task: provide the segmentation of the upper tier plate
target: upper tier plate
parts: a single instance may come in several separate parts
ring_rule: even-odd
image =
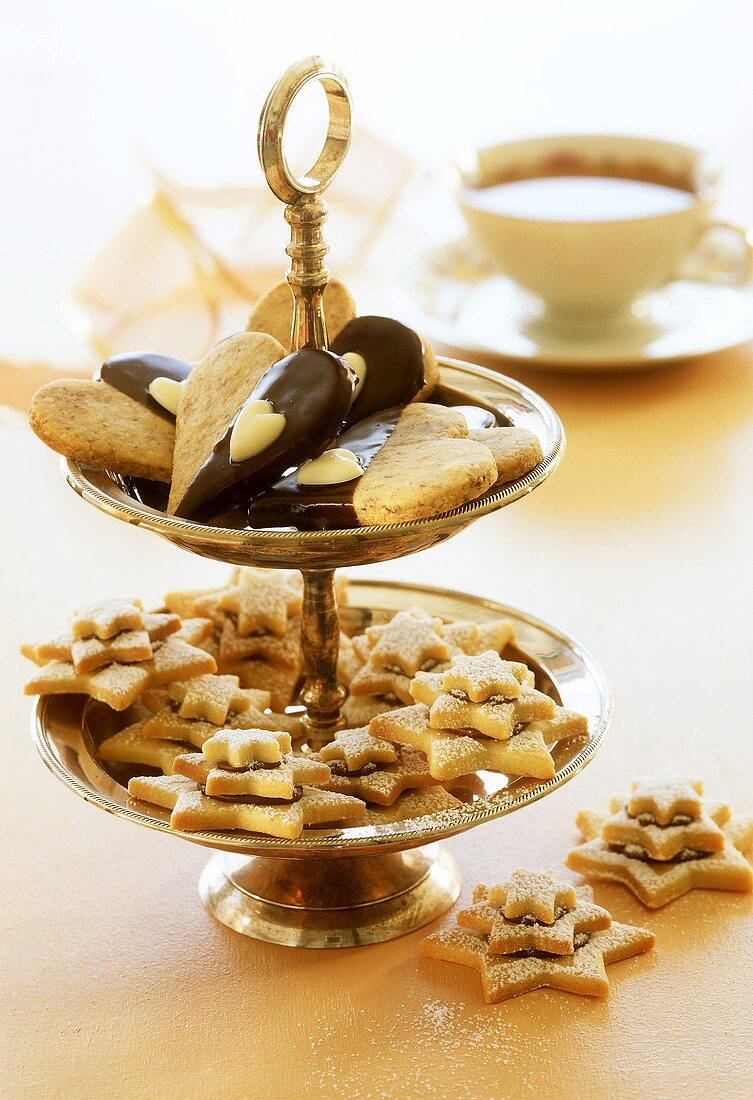
[[[293,529],[238,530],[188,522],[142,504],[126,491],[125,483],[115,475],[64,459],[63,468],[67,481],[81,497],[114,517],[143,527],[196,554],[233,564],[308,569],[338,568],[373,563],[413,553],[440,542],[465,528],[473,519],[515,501],[540,485],[556,469],[564,449],[564,432],[558,416],[545,400],[521,383],[484,368],[446,358],[439,358],[441,385],[463,392],[467,403],[491,406],[512,424],[529,429],[539,438],[543,454],[542,461],[524,476],[493,489],[479,498],[451,511],[414,522],[326,531],[300,531]]]

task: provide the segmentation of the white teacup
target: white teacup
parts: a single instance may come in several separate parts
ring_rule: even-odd
[[[700,151],[677,143],[623,136],[578,135],[528,139],[496,145],[462,156],[456,164],[461,178],[457,198],[474,240],[502,272],[543,301],[545,318],[559,324],[608,323],[629,316],[639,296],[678,277],[737,284],[750,280],[753,268],[751,248],[744,231],[712,219],[718,178]],[[578,220],[537,209],[534,215],[501,212],[485,200],[492,185],[567,176],[642,181],[675,193],[669,209],[615,212],[599,217],[588,211]]]

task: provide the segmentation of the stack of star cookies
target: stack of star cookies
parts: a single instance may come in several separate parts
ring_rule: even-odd
[[[240,688],[238,677],[218,674],[207,674],[190,679],[174,681],[165,688],[147,689],[141,699],[142,708],[148,713],[99,744],[100,759],[112,762],[158,768],[166,774],[172,773],[174,761],[193,747],[199,748],[222,728],[257,729],[268,731],[284,731],[293,736],[299,734],[300,722],[297,718],[269,711],[271,693],[261,690]]]
[[[324,762],[291,755],[291,739],[288,733],[256,729],[224,729],[204,741],[201,752],[178,755],[173,762],[174,774],[131,778],[128,787],[130,797],[171,810],[170,827],[182,831],[212,830],[251,831],[287,839],[296,839],[307,825],[357,823],[364,817],[365,805],[359,798],[319,788],[330,778],[330,770]]]
[[[406,747],[397,748],[390,742],[370,736],[367,727],[338,732],[334,740],[309,759],[319,759],[329,766],[331,775],[321,786],[326,790],[355,796],[369,804],[362,824],[375,825],[424,816],[460,806],[460,801],[443,788],[429,772],[425,755],[420,751]]]
[[[753,890],[753,871],[746,856],[753,854],[753,816],[733,816],[727,804],[702,800],[703,788],[701,781],[672,774],[664,774],[635,781],[628,796],[612,799],[610,815],[587,811],[578,814],[577,823],[586,841],[570,851],[566,860],[568,866],[589,878],[619,882],[631,889],[646,906],[657,909],[694,888],[708,888],[736,891]]]
[[[473,895],[473,905],[457,913],[457,925],[433,934],[421,943],[420,952],[425,957],[463,964],[480,970],[485,1002],[495,1003],[541,987],[548,987],[591,996],[605,996],[610,989],[604,965],[650,950],[655,937],[647,930],[613,922],[609,912],[594,904],[589,887],[576,888],[559,880],[556,872],[515,871],[507,881],[491,886],[477,885]]]
[[[377,715],[413,702],[410,690],[411,679],[420,671],[440,671],[447,668],[451,657],[463,654],[477,654],[491,649],[500,654],[514,640],[514,625],[510,620],[500,619],[481,624],[463,621],[445,623],[416,606],[397,613],[388,623],[368,627],[364,634],[349,638],[342,636],[340,662],[337,670],[350,692],[342,713],[349,728],[366,724]]]
[[[22,645],[22,653],[41,667],[25,686],[25,694],[85,694],[117,711],[124,711],[149,688],[215,671],[216,663],[211,654],[191,643],[202,634],[191,622],[184,629],[178,614],[144,611],[138,600],[109,599],[80,608],[72,617],[67,632],[51,639]]]
[[[419,749],[426,754],[430,773],[437,779],[446,780],[483,770],[547,779],[555,775],[555,765],[549,747],[556,742],[588,733],[585,717],[558,706],[549,696],[535,689],[533,672],[523,663],[503,660],[495,650],[488,650],[482,654],[453,656],[445,672],[417,672],[409,685],[410,697],[416,704],[378,715],[369,724],[371,735]]]
[[[236,675],[244,688],[259,688],[270,692],[273,710],[282,711],[291,702],[301,673],[300,616],[302,601],[302,576],[296,571],[243,568],[234,571],[229,584],[219,588],[170,592],[165,597],[165,606],[183,617],[199,616],[210,620],[210,636],[202,645],[213,655],[221,672]]]

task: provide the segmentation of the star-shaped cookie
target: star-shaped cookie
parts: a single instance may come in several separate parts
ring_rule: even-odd
[[[669,825],[677,814],[694,818],[700,814],[703,785],[701,781],[666,773],[659,776],[640,779],[633,783],[631,793],[627,805],[627,811],[633,818],[645,813],[652,816],[657,824],[661,826]]]
[[[571,884],[561,881],[557,871],[535,872],[517,868],[507,881],[489,887],[489,900],[492,905],[501,906],[505,917],[510,920],[529,916],[542,923],[552,924],[555,919],[556,910],[572,908],[576,901],[575,889]]]
[[[442,685],[445,692],[457,691],[470,701],[477,703],[484,702],[493,697],[504,699],[515,699],[521,694],[521,685],[529,671],[525,665],[502,660],[497,651],[489,650],[481,654],[473,656],[463,655],[452,657],[450,668],[442,673]]]
[[[223,725],[219,726],[201,719],[185,718],[168,706],[158,711],[147,720],[144,729],[145,736],[185,742],[198,748],[202,748],[204,743],[221,729],[259,729],[269,731],[284,731],[292,737],[300,735],[300,721],[298,717],[261,711],[254,707],[240,714],[231,714]]]
[[[304,785],[319,786],[329,780],[329,768],[321,762],[310,757],[299,757],[284,753],[277,765],[265,767],[257,763],[243,770],[233,770],[214,765],[200,753],[179,755],[174,761],[172,770],[191,779],[204,788],[206,794],[213,797],[236,797],[252,796],[270,799],[294,799],[297,787]]]
[[[261,700],[258,693],[252,690],[240,688],[238,677],[230,675],[209,674],[171,683],[169,689],[169,696],[171,700],[180,704],[179,713],[182,718],[202,719],[218,726],[222,726],[228,718],[229,713],[240,714],[252,709],[258,710]]]
[[[140,601],[121,599],[106,599],[85,606],[77,610],[72,617],[70,625],[72,637],[76,639],[94,636],[104,641],[121,632],[139,630],[143,629],[143,609]]]
[[[244,768],[257,762],[275,764],[279,762],[283,754],[291,751],[291,739],[289,734],[252,728],[247,730],[235,728],[219,730],[202,744],[202,751],[205,758],[212,763],[237,768]]]
[[[409,747],[402,747],[395,763],[370,764],[361,772],[350,774],[343,769],[342,773],[336,769],[337,761],[331,761],[332,775],[322,785],[324,789],[357,796],[367,802],[386,806],[391,805],[406,789],[434,786],[440,782],[429,773],[426,757],[423,752]]]
[[[288,617],[299,613],[302,605],[302,578],[300,573],[284,570],[266,570],[249,568],[243,570],[238,582],[227,589],[219,596],[218,605],[222,610],[229,611],[235,616],[238,635],[242,637],[259,631],[268,631],[281,636],[285,634],[288,624]]]
[[[21,653],[38,665],[43,665],[51,661],[73,662],[76,672],[89,672],[113,662],[124,663],[149,659],[153,653],[149,644],[147,653],[143,635],[147,634],[147,642],[159,641],[173,634],[192,644],[198,644],[182,632],[183,624],[177,615],[171,613],[143,612],[143,629],[135,631],[124,631],[104,641],[95,637],[75,639],[70,632],[39,642],[25,643],[21,646]],[[135,656],[136,649],[147,656]]]
[[[605,819],[598,819],[602,838],[608,846],[634,846],[642,849],[649,858],[661,861],[671,860],[688,850],[699,852],[716,852],[724,849],[725,839],[723,827],[729,820],[731,812],[727,804],[702,802],[700,815],[695,820],[680,814],[672,819],[680,823],[660,826],[651,819],[651,823],[645,823],[646,816],[643,812],[637,817],[631,817],[627,811],[627,799],[612,801],[612,813]],[[597,820],[590,815],[582,818],[579,814],[575,822],[585,835],[596,836],[599,830],[592,832]]]
[[[286,631],[281,635],[265,631],[241,636],[234,618],[230,614],[222,613],[219,640],[219,660],[223,665],[251,658],[260,658],[284,668],[299,669],[301,664],[300,615],[289,618]]]
[[[358,698],[373,696],[395,699],[407,705],[411,704],[413,700],[411,693],[411,678],[396,667],[384,667],[376,665],[370,660],[358,668],[351,679],[350,688],[351,697]]]
[[[443,674],[419,672],[410,684],[410,693],[413,699],[430,707],[430,724],[433,728],[449,730],[473,729],[486,736],[503,740],[509,738],[520,724],[554,717],[556,713],[555,703],[550,697],[526,683],[520,683],[518,697],[511,700],[495,697],[482,703],[473,702],[457,692],[449,693],[442,686]],[[584,733],[588,730],[585,720],[581,718]]]
[[[539,988],[546,987],[589,996],[605,996],[610,991],[605,966],[652,949],[655,939],[652,932],[613,921],[608,929],[580,935],[573,954],[522,957],[493,954],[483,934],[460,927],[454,927],[434,933],[420,944],[420,954],[425,957],[459,963],[478,969],[481,975],[484,998],[487,1003],[495,1003]]]
[[[402,794],[389,806],[373,804],[368,805],[363,820],[360,824],[369,826],[386,824],[438,814],[461,807],[463,803],[444,788],[439,785],[409,790]]]
[[[354,728],[359,728],[369,724],[373,718],[388,711],[401,708],[401,703],[397,701],[392,701],[380,696],[355,696],[351,695],[345,701],[342,707],[341,714],[347,729]]]
[[[428,660],[441,661],[449,659],[449,647],[441,635],[442,622],[419,609],[410,609],[396,614],[380,633],[370,653],[369,661],[376,667],[395,668],[412,677]]]
[[[287,839],[297,839],[305,826],[357,822],[365,814],[365,804],[358,799],[309,787],[302,788],[301,797],[295,801],[270,804],[226,801],[204,795],[193,781],[181,776],[139,777],[130,780],[128,790],[131,798],[151,803],[172,810],[169,827],[182,831],[217,830],[256,832]]]
[[[489,951],[493,955],[536,951],[551,954],[573,954],[576,935],[610,928],[611,916],[608,911],[594,904],[590,887],[581,887],[574,891],[574,899],[569,906],[555,913],[555,919],[549,923],[508,919],[503,907],[490,901],[490,887],[480,885],[475,888],[473,895],[474,904],[457,912],[457,924],[488,935]]]
[[[318,755],[325,762],[344,761],[349,771],[358,771],[368,764],[375,763],[392,763],[398,759],[398,752],[391,742],[371,736],[367,727],[362,727],[338,731],[335,735],[335,739],[322,747]]]
[[[565,861],[567,866],[590,879],[618,882],[628,887],[648,908],[658,908],[680,897],[692,889],[702,888],[746,892],[753,890],[753,871],[748,857],[753,850],[753,816],[731,817],[723,829],[725,841],[723,850],[674,862],[651,860],[612,850],[599,834],[570,850]],[[589,820],[589,828],[598,827],[602,822],[593,814]]]
[[[369,728],[373,735],[417,748],[426,754],[431,775],[442,781],[482,770],[496,771],[512,775],[522,775],[539,779],[550,779],[555,773],[554,762],[547,745],[568,735],[558,718],[530,724],[506,740],[497,740],[486,737],[432,729],[429,722],[429,707],[419,704],[377,715],[370,723]]]
[[[148,737],[144,734],[144,720],[130,725],[101,743],[98,750],[98,755],[102,760],[157,768],[167,775],[172,773],[175,760],[185,752],[186,746],[176,742]]]

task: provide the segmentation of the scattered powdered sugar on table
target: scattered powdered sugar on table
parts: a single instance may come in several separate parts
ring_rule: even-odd
[[[530,1079],[524,1082],[516,1078],[519,1086],[536,1092],[538,1063],[553,1053],[554,1036],[535,1032],[529,1016],[525,1028],[511,1021],[499,1006],[485,1006],[474,1012],[463,1003],[452,1003],[432,998],[417,1013],[407,1006],[389,1021],[360,1007],[349,1021],[353,1032],[344,1043],[342,1025],[313,1022],[308,1037],[313,1057],[306,1083],[312,1090],[328,1096],[334,1082],[347,1078],[348,1100],[393,1100],[397,1096],[424,1097],[447,1097],[449,1080],[455,1100],[479,1100],[473,1071],[480,1059],[491,1060],[498,1066],[525,1065],[531,1069]],[[352,1057],[360,1064],[360,1073],[354,1075]]]

